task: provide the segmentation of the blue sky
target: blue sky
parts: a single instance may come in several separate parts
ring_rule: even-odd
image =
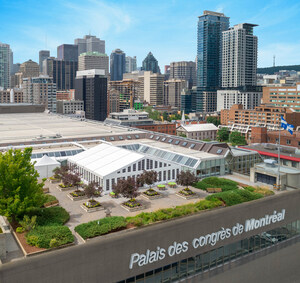
[[[56,46],[65,43],[73,43],[74,39],[90,33],[97,36],[106,41],[106,52],[108,56],[115,48],[121,48],[128,56],[137,56],[139,66],[150,50],[157,59],[163,72],[165,65],[173,61],[186,60],[195,60],[196,52],[196,41],[197,19],[205,10],[222,12],[230,18],[230,25],[245,22],[259,24],[254,33],[258,36],[259,46],[258,66],[272,66],[273,54],[276,54],[276,65],[285,65],[300,64],[300,26],[299,22],[300,14],[300,0],[281,1],[255,0],[249,1],[231,0],[225,1],[203,0],[81,0],[0,0],[0,41],[11,45],[14,55],[14,62],[23,62],[31,58],[38,62],[38,52],[42,49],[49,49],[52,56],[56,56]]]

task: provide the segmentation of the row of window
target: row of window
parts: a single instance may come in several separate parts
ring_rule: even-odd
[[[68,150],[56,152],[52,152],[38,153],[34,153],[31,155],[31,159],[36,159],[41,158],[45,155],[49,156],[50,157],[58,157],[73,156],[83,151],[83,149],[79,149],[77,150]]]

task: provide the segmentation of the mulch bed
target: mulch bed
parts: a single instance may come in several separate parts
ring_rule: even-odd
[[[11,223],[11,225],[17,237],[23,248],[27,253],[28,254],[37,252],[47,250],[47,249],[35,247],[36,246],[31,246],[27,244],[25,236],[26,232],[22,233],[16,233],[16,228],[21,226],[16,223]]]

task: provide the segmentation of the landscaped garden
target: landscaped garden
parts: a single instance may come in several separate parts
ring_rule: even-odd
[[[151,188],[152,189],[149,189],[144,192],[143,191],[143,196],[147,198],[148,199],[154,199],[159,198],[163,195],[162,194]]]
[[[179,197],[180,196],[184,196],[182,197],[188,198],[195,197],[196,195],[196,193],[192,191],[192,190],[188,188],[185,188],[181,190],[178,192]]]

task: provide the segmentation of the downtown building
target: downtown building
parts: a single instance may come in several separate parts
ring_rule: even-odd
[[[24,78],[22,86],[23,88],[23,99],[24,103],[36,104],[40,104],[44,105],[46,109],[47,109],[51,112],[56,113],[56,85],[53,81],[53,79],[47,76],[42,75],[37,77]]]
[[[23,91],[22,89],[14,88],[13,89],[9,89],[3,90],[0,89],[0,103],[6,103],[4,104],[11,103],[23,103]]]
[[[256,72],[257,70],[257,48],[258,42],[257,38],[253,33],[253,28],[258,25],[243,23],[242,24],[238,24],[228,30],[223,32],[222,43],[222,89],[217,91],[217,111],[221,111],[223,109],[230,109],[233,104],[243,104],[245,109],[253,109],[261,104],[262,92],[261,87],[257,86]]]
[[[10,66],[10,57],[11,51],[10,46],[9,44],[5,44],[0,42],[0,87],[5,88],[3,89],[8,89],[10,85]]]
[[[107,116],[107,78],[104,70],[93,69],[93,70],[78,71],[76,75],[75,88],[75,99],[79,100],[84,102],[84,106],[85,116],[88,119],[100,121],[104,121]]]
[[[169,68],[169,78],[172,79],[177,79],[184,80],[188,82],[188,88],[190,89],[194,86],[196,86],[196,63],[192,61],[182,61],[178,62],[171,62]]]
[[[137,61],[136,56],[132,57],[128,56],[126,56],[125,61],[126,59],[126,64],[125,71],[126,73],[130,73],[137,70]]]
[[[51,57],[44,60],[43,65],[43,74],[48,75],[48,76],[53,78],[53,82],[56,84],[57,90],[67,90],[74,89],[75,87],[75,82],[76,72],[78,69],[78,62],[76,61],[70,61],[62,60]]]
[[[126,65],[126,58],[125,60],[126,54],[122,51],[123,50],[117,49],[113,51],[112,52],[110,56],[110,77],[111,81],[121,81],[123,78],[123,74],[125,73]]]
[[[105,41],[103,40],[101,40],[95,36],[91,35],[85,35],[84,38],[78,38],[74,40],[74,45],[77,45],[78,47],[78,56],[80,56],[80,54],[88,52],[97,52],[103,54],[105,54]]]
[[[164,85],[163,102],[164,105],[169,105],[178,108],[178,111],[181,107],[181,94],[183,90],[184,89],[188,88],[188,83],[186,80],[178,79],[169,79],[171,80],[164,81]]]
[[[57,47],[57,59],[66,61],[70,61],[77,62],[78,60],[78,47],[77,45],[69,44],[63,44]]]
[[[78,58],[78,71],[97,69],[105,70],[105,75],[108,76],[109,74],[109,57],[105,54],[94,51],[92,52],[81,53],[79,57]]]
[[[150,51],[144,60],[143,59],[142,66],[142,70],[145,71],[150,71],[154,73],[159,73],[160,75],[160,70],[157,59],[155,58],[151,52]]]
[[[150,71],[145,71],[143,75],[138,77],[138,79],[140,83],[139,92],[139,96],[141,100],[145,101],[151,105],[157,106],[158,105],[163,105],[164,81],[164,75],[162,75],[158,73],[154,73]]]
[[[48,50],[40,50],[39,53],[39,70],[41,74],[43,71],[43,61],[48,58],[50,57],[50,51]]]

